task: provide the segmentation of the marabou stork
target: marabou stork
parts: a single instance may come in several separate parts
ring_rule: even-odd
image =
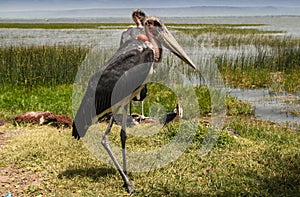
[[[146,34],[143,27],[144,21],[146,17],[146,14],[141,10],[139,9],[135,9],[132,14],[132,18],[136,25],[136,27],[130,27],[125,31],[122,34],[120,42],[120,48],[126,42],[130,40],[135,40],[140,35],[144,35]],[[139,94],[132,99],[132,101],[141,101],[142,103],[141,115],[140,119],[144,119],[145,118],[144,113],[144,99],[146,98],[147,92],[147,85],[145,84],[143,88],[141,90]],[[132,115],[132,102],[130,102],[129,110],[129,114]]]
[[[136,10],[134,10],[132,14],[132,18],[136,25],[136,27],[134,26],[129,27],[126,31],[123,32],[121,38],[120,42],[120,46],[121,46],[127,41],[135,39],[141,34],[145,35],[145,33],[143,25],[146,18],[146,15],[142,10],[138,9]]]
[[[110,117],[108,125],[101,142],[108,153],[123,179],[124,185],[129,193],[135,188],[127,177],[126,158],[126,151],[125,147],[126,141],[126,132],[127,112],[128,102],[140,92],[143,87],[145,82],[152,73],[154,64],[158,62],[162,59],[162,45],[164,46],[194,69],[196,69],[196,67],[160,19],[155,17],[150,17],[145,19],[144,24],[144,29],[147,36],[138,36],[138,39],[128,41],[123,44],[107,63],[92,76],[88,84],[87,89],[77,112],[73,125],[72,135],[75,139],[79,139],[85,135],[89,127],[101,119],[106,117]],[[108,137],[114,121],[114,113],[123,107],[123,115],[120,135],[121,139],[123,163],[123,170],[116,159],[109,145]]]

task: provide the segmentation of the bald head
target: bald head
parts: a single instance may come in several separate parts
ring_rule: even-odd
[[[142,11],[139,9],[135,10],[134,10],[132,14],[132,17],[137,26],[138,27],[144,26],[143,25],[144,21],[146,17],[146,14]]]

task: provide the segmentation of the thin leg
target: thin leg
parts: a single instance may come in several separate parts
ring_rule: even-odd
[[[112,116],[109,122],[109,124],[104,135],[102,140],[102,144],[108,153],[112,160],[114,164],[118,170],[124,182],[124,186],[126,187],[128,192],[131,193],[135,188],[133,184],[131,184],[131,183],[126,175],[117,161],[110,147],[108,139],[108,136],[110,132],[114,121],[113,116]]]
[[[145,119],[144,112],[144,99],[142,102],[142,114],[141,118],[144,119]]]
[[[123,110],[122,123],[121,133],[120,133],[122,149],[123,166],[123,170],[125,174],[127,174],[126,157],[126,141],[127,137],[126,133],[127,119],[127,113],[128,107],[129,106],[125,105]]]
[[[131,117],[132,113],[132,101],[130,101],[129,104],[129,114]]]

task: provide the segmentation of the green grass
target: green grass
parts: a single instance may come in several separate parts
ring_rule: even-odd
[[[43,86],[38,86],[33,88],[27,87],[0,86],[0,117],[9,120],[16,115],[30,111],[50,111],[56,114],[64,114],[70,117],[73,117],[72,108],[72,101],[73,85],[58,85],[53,87]],[[149,94],[145,100],[145,115],[150,116],[150,109],[155,102],[163,105],[163,111],[158,112],[162,115],[165,115],[165,113],[175,108],[177,101],[176,95],[171,91],[157,84],[149,84],[148,87]],[[228,95],[226,100],[227,108],[227,115],[251,115],[252,113],[251,107],[249,103],[240,101],[229,96]],[[196,88],[196,92],[198,99],[200,115],[206,117],[211,113],[211,103],[210,94],[208,88],[203,86]],[[133,102],[133,111],[136,113],[141,113],[141,102]]]
[[[73,85],[58,85],[60,86],[46,87],[36,87],[32,89],[23,87],[5,86],[0,88],[0,117],[5,119],[10,120],[13,116],[30,111],[50,111],[58,115],[60,114],[64,114],[72,117],[72,97]]]

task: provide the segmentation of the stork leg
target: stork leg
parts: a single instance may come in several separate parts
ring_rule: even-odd
[[[113,123],[114,119],[113,116],[112,116],[109,122],[109,124],[104,135],[102,140],[102,144],[108,153],[112,160],[115,166],[118,170],[124,182],[124,185],[129,193],[131,193],[135,188],[133,184],[131,184],[131,183],[119,164],[114,155],[109,144],[108,136],[111,130]]]
[[[141,119],[145,119],[144,112],[144,99],[142,102],[142,114]]]
[[[130,101],[129,104],[129,114],[131,117],[132,113],[132,101]]]
[[[126,157],[126,141],[127,137],[126,133],[127,119],[127,115],[128,105],[125,105],[123,111],[122,122],[122,126],[120,134],[121,140],[122,150],[123,166],[123,170],[125,174],[127,174]]]

